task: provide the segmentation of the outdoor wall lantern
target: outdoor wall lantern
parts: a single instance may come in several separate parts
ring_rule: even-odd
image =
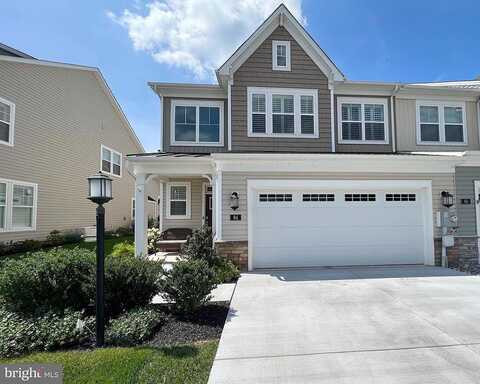
[[[239,197],[237,192],[232,192],[231,196],[230,197],[230,203],[231,209],[235,211],[236,210],[239,208]]]
[[[452,205],[453,207],[453,195],[446,191],[442,191],[441,193],[442,201],[442,205],[447,208],[450,208]]]
[[[96,235],[97,245],[96,260],[97,264],[96,281],[96,346],[101,348],[104,344],[104,329],[105,325],[104,300],[104,245],[105,223],[105,210],[103,205],[112,199],[112,179],[100,172],[88,178],[88,199],[97,204],[96,213]]]

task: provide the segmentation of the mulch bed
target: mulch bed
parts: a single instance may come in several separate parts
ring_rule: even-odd
[[[165,310],[167,315],[165,324],[159,330],[148,344],[155,347],[162,347],[167,345],[188,343],[215,339],[219,339],[228,313],[229,308],[228,303],[219,303],[215,304],[210,304],[203,307],[196,313],[186,318],[182,318],[168,312],[168,310]]]

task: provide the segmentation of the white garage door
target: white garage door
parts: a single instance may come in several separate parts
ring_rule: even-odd
[[[249,197],[254,200],[254,208],[251,212],[252,258],[253,268],[361,265],[425,264],[425,225],[432,225],[425,220],[423,190],[393,188],[385,189],[353,189],[301,188],[293,190],[286,188],[254,190]]]

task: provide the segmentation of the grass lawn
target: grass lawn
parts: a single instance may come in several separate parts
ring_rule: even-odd
[[[108,348],[89,351],[74,351],[43,353],[37,353],[14,359],[0,359],[0,364],[17,363],[54,363],[61,364],[64,368],[64,383],[69,384],[104,383],[110,383],[121,384],[125,383],[156,384],[194,384],[207,382],[212,363],[217,349],[218,341],[209,341],[201,343],[161,348],[152,348],[147,346],[131,348]]]
[[[115,244],[125,241],[134,242],[134,236],[124,236],[122,237],[105,239],[105,253],[106,255],[110,254]],[[94,250],[96,246],[96,242],[86,242],[82,240],[78,243],[65,244],[60,247],[64,248],[71,249],[77,247]],[[15,258],[19,258],[23,257],[26,253],[18,253],[9,255],[0,256],[0,265],[4,261]],[[49,248],[44,248],[45,251]]]

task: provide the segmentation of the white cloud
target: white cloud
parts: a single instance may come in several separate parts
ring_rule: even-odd
[[[302,13],[302,0],[244,0],[240,1],[218,0],[165,0],[146,3],[144,15],[137,6],[135,11],[126,9],[118,16],[108,10],[107,16],[127,29],[135,50],[148,52],[157,62],[181,68],[191,73],[198,79],[213,78],[213,71],[221,65],[234,51],[271,13],[282,1],[299,21],[305,24],[306,20]]]

